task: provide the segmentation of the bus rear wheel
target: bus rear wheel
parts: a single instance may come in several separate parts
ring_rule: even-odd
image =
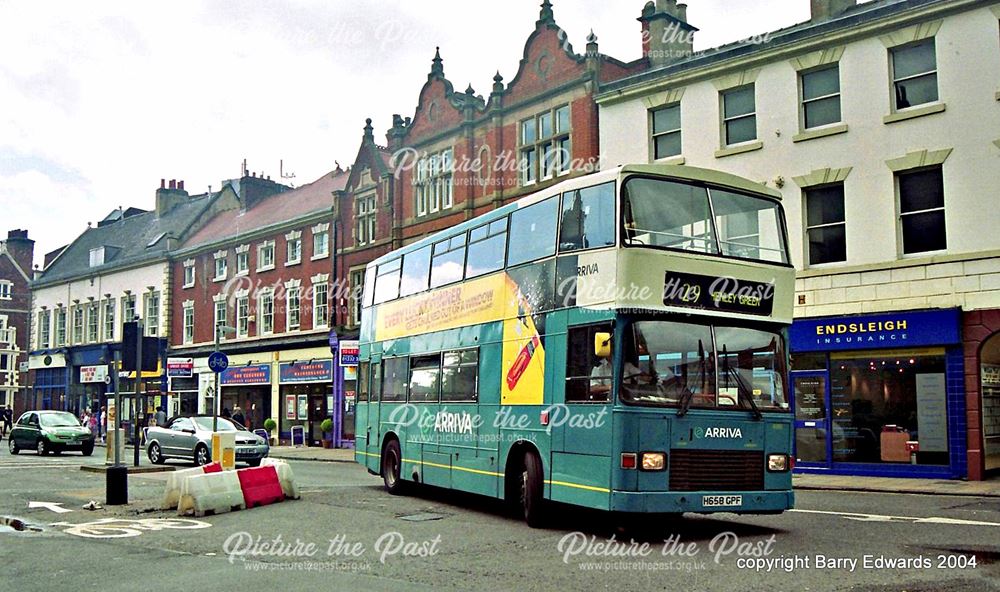
[[[543,516],[544,510],[543,487],[544,487],[542,466],[539,456],[533,451],[525,452],[521,475],[520,500],[524,518],[529,527],[535,528],[543,526]]]
[[[392,439],[386,445],[383,450],[381,461],[381,471],[386,491],[393,495],[401,495],[404,491],[405,485],[401,475],[401,450],[398,440]]]

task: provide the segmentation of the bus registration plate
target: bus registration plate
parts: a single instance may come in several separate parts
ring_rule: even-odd
[[[705,507],[737,507],[742,506],[742,495],[708,495],[702,497],[702,505]]]

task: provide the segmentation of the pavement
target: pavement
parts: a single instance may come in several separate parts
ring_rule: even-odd
[[[304,460],[330,462],[355,462],[354,449],[341,449],[313,447],[272,446],[269,453],[269,457],[290,460]]]

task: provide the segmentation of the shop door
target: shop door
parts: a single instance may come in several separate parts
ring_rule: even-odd
[[[792,372],[792,398],[795,416],[795,447],[796,465],[816,467],[830,467],[830,427],[828,386],[828,377],[826,372]]]
[[[309,419],[307,429],[308,444],[312,446],[321,446],[324,436],[321,428],[322,422],[330,417],[325,394],[310,393],[308,398],[309,412]]]

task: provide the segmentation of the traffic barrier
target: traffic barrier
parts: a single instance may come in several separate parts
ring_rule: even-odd
[[[167,474],[166,489],[161,505],[161,509],[167,510],[177,508],[180,499],[183,482],[190,476],[204,474],[207,470],[208,464],[204,467],[198,467],[190,469],[177,470]]]
[[[266,458],[262,460],[262,466],[273,466],[276,470],[281,487],[286,499],[300,499],[301,495],[295,481],[293,472],[291,467],[284,459]]]
[[[223,467],[221,463],[217,462],[213,462],[203,466],[204,473],[215,473],[223,471]]]
[[[240,480],[235,471],[220,472],[189,476],[183,481],[180,498],[178,505],[178,515],[185,515],[191,512],[199,518],[209,512],[217,514],[245,508],[246,506]]]
[[[285,496],[274,465],[242,469],[236,471],[246,507],[250,508],[279,502],[284,500]]]

